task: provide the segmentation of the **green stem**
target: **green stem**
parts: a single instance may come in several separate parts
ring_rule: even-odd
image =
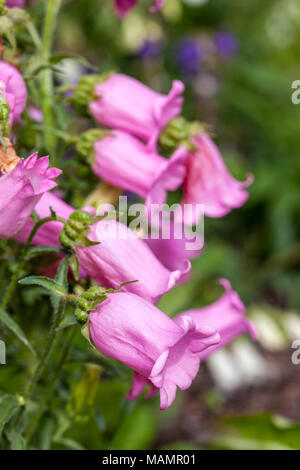
[[[35,224],[25,245],[22,252],[17,265],[15,273],[12,277],[4,296],[0,306],[4,311],[7,305],[16,285],[20,275],[20,273],[23,267],[30,248],[31,247],[31,243],[39,228],[44,224],[51,221],[59,221],[63,223],[66,221],[60,217],[50,216],[43,219],[38,220]]]
[[[44,132],[45,146],[50,153],[53,159],[54,157],[56,142],[56,135],[52,133],[46,128],[55,128],[55,120],[53,112],[53,74],[51,69],[46,69],[41,72],[41,106],[43,114],[45,128]],[[61,6],[61,0],[45,0],[46,8],[42,42],[42,57],[45,64],[48,64],[50,58],[56,21],[60,6]]]
[[[16,420],[16,427],[19,424],[24,413],[28,401],[32,395],[34,389],[36,384],[43,374],[47,365],[55,345],[57,337],[57,329],[62,319],[64,313],[66,301],[61,300],[58,308],[54,312],[47,340],[39,361],[33,373],[29,379],[26,385],[24,394],[23,399],[24,397],[25,406],[21,408]]]
[[[41,49],[42,43],[38,32],[33,22],[30,19],[26,25],[29,33],[36,48],[39,52]]]
[[[77,331],[76,327],[72,327],[69,337],[64,345],[61,356],[61,358],[58,364],[55,372],[52,378],[49,383],[44,396],[40,403],[38,408],[35,413],[31,419],[25,434],[25,440],[28,444],[35,430],[37,425],[45,410],[50,399],[53,394],[56,384],[60,377],[71,347],[74,338]]]

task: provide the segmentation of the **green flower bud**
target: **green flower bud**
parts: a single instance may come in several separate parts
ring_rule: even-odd
[[[109,74],[99,75],[95,74],[82,76],[79,80],[78,84],[73,94],[70,99],[73,105],[80,111],[86,113],[88,112],[88,106],[90,102],[95,100],[99,97],[94,94],[95,86],[99,83],[103,82],[107,80],[111,73],[107,73]]]
[[[64,247],[74,249],[76,246],[76,242],[80,243],[80,238],[83,233],[88,230],[90,225],[93,223],[94,219],[92,215],[88,212],[79,210],[72,213],[69,218],[66,222],[63,229],[60,234],[59,238],[61,243]]]
[[[106,289],[100,286],[92,286],[86,291],[82,294],[82,297],[91,301],[96,301],[98,297],[106,293]]]
[[[78,211],[74,211],[70,216],[70,220],[83,223],[85,224],[89,224],[93,223],[93,216],[89,212],[81,210],[76,210]]]
[[[77,152],[81,155],[93,166],[94,160],[94,142],[95,142],[110,134],[109,131],[97,128],[92,128],[94,129],[90,129],[81,135],[80,139],[76,146]]]
[[[87,311],[91,309],[92,309],[93,306],[91,302],[85,298],[83,297],[79,297],[78,302],[79,307],[83,310]]]
[[[159,139],[159,143],[163,150],[167,151],[171,153],[175,151],[181,144],[191,150],[194,148],[191,142],[191,138],[196,136],[205,130],[205,126],[197,121],[190,123],[180,116],[170,121],[161,134]]]
[[[159,139],[159,143],[162,148],[167,151],[173,152],[180,144],[188,138],[188,130],[189,126],[187,121],[182,117],[180,116],[170,121],[163,131]]]
[[[88,313],[84,310],[80,308],[76,308],[74,313],[79,323],[84,324],[88,319]]]

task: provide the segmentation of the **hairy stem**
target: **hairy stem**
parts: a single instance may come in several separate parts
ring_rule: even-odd
[[[29,424],[25,433],[25,439],[27,443],[29,442],[42,416],[53,393],[58,380],[59,380],[62,371],[66,361],[74,338],[77,331],[76,327],[72,327],[71,331],[67,340],[64,345],[60,359],[54,374],[47,387],[45,394]]]
[[[20,275],[20,273],[23,267],[30,248],[31,247],[31,243],[39,228],[44,224],[51,221],[59,221],[63,223],[66,221],[60,217],[50,216],[43,219],[38,220],[35,224],[25,245],[23,249],[20,257],[14,274],[12,277],[4,296],[0,306],[4,311],[8,303],[16,285]]]
[[[53,74],[51,69],[47,68],[41,72],[41,105],[44,121],[44,136],[45,146],[51,157],[54,158],[56,143],[56,138],[55,134],[48,130],[55,127],[55,119],[53,111]],[[61,0],[45,0],[46,10],[42,41],[42,55],[44,63],[48,64],[50,59],[57,16],[61,5]]]
[[[56,343],[57,335],[57,329],[62,319],[64,313],[66,302],[63,300],[61,300],[58,307],[54,312],[47,340],[44,348],[42,352],[38,363],[33,373],[30,377],[26,385],[24,394],[23,398],[24,398],[25,405],[20,411],[16,421],[16,427],[20,422],[22,417],[26,406],[32,394],[37,383],[43,374],[46,368],[53,350]]]

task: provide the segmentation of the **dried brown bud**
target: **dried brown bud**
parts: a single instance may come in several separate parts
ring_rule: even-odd
[[[0,169],[3,174],[7,173],[11,171],[15,168],[18,163],[20,159],[16,154],[15,150],[12,144],[8,138],[2,138],[0,144]]]

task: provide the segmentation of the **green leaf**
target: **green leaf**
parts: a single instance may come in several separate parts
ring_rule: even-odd
[[[55,246],[35,246],[30,249],[28,254],[28,258],[49,253],[54,253],[52,252],[59,253],[63,253],[63,252],[62,248]]]
[[[28,347],[33,354],[36,355],[35,351],[34,350],[23,332],[16,322],[7,313],[1,309],[0,310],[0,321],[2,321],[9,330],[13,332],[26,347]]]
[[[49,60],[50,65],[55,65],[62,61],[66,59],[70,59],[75,60],[81,63],[89,68],[94,70],[95,71],[99,70],[84,57],[77,54],[66,53],[62,53],[60,54],[56,54],[52,56]]]
[[[62,438],[55,440],[56,443],[62,445],[67,448],[73,450],[86,450],[86,448],[84,447],[79,443],[73,439],[69,438]]]
[[[69,262],[70,260],[70,256],[66,256],[60,264],[55,278],[55,281],[67,291],[68,289],[68,283],[67,279]]]
[[[59,331],[61,330],[77,324],[79,324],[78,323],[74,315],[72,314],[68,315],[66,315],[62,320],[57,329],[57,331]]]
[[[111,448],[121,450],[142,450],[150,447],[154,440],[157,427],[157,418],[153,412],[153,410],[145,406],[140,406],[132,411],[131,413],[125,416],[116,433],[111,444]]]
[[[69,260],[70,266],[74,276],[75,280],[78,281],[79,279],[79,262],[76,254],[74,253],[70,258]]]
[[[1,434],[5,425],[12,417],[17,411],[20,405],[18,400],[16,396],[14,395],[4,395],[0,397],[0,434]]]
[[[56,281],[52,279],[42,276],[29,276],[25,278],[24,278],[19,281],[20,284],[25,285],[38,285],[48,290],[52,293],[61,296],[67,293],[66,289]]]
[[[26,444],[24,439],[21,434],[14,430],[10,430],[12,431],[6,432],[6,435],[11,445],[10,449],[13,450],[25,450],[26,448]]]
[[[52,64],[48,63],[45,64],[41,65],[34,69],[32,73],[24,75],[23,78],[26,80],[24,81],[29,81],[35,78],[38,74],[44,70],[50,69],[54,72],[59,73],[63,72]]]
[[[59,265],[55,279],[55,282],[60,286],[67,292],[68,290],[68,281],[67,279],[69,262],[70,256],[66,256]],[[55,293],[53,293],[50,298],[54,310],[58,309],[60,300],[60,296]]]

